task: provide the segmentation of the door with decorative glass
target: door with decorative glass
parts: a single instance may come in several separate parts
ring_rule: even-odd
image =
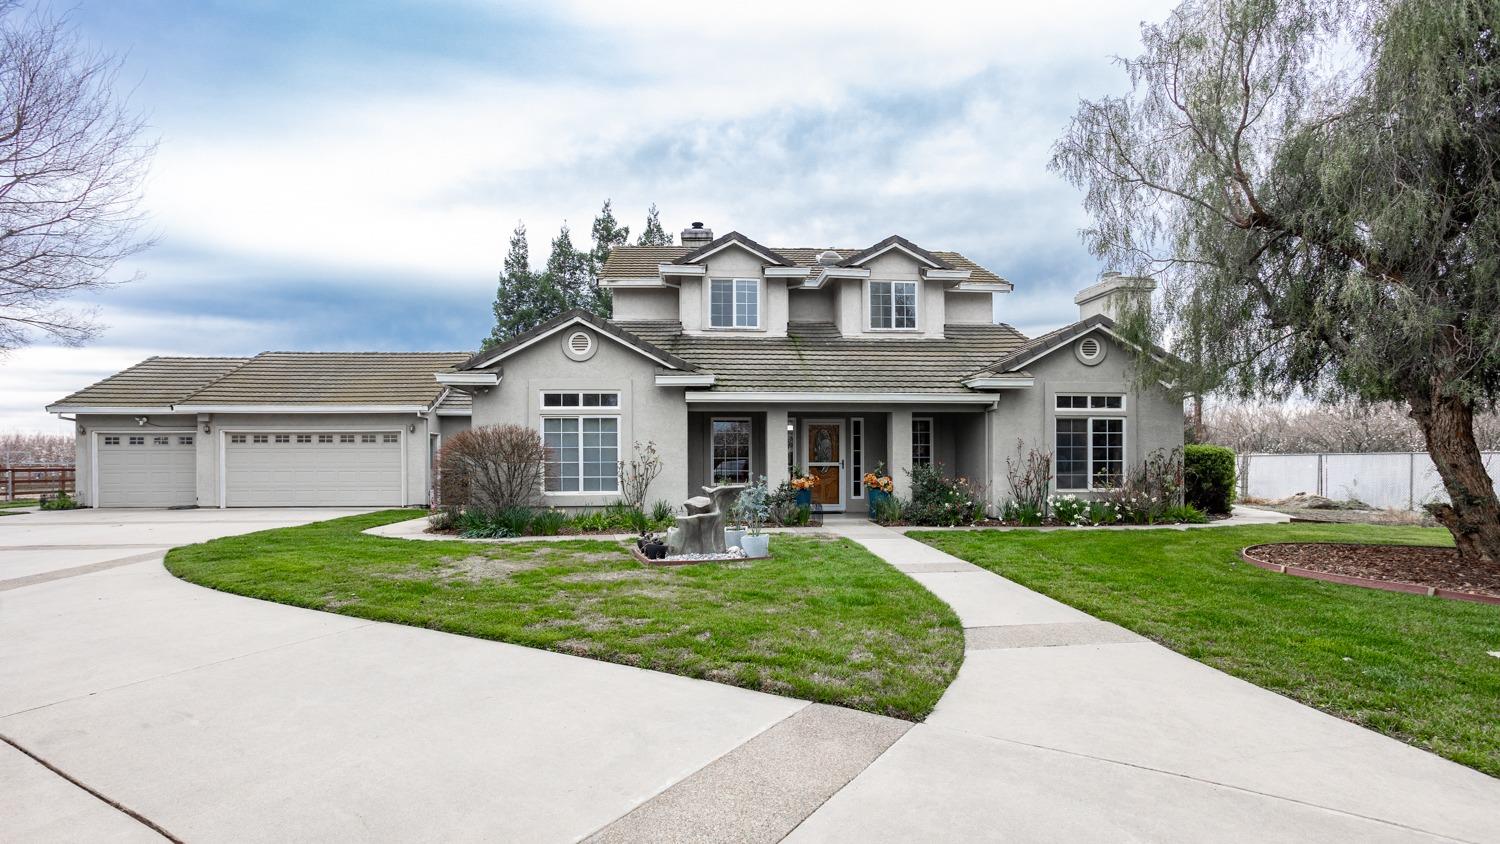
[[[812,487],[812,502],[824,511],[838,511],[844,509],[844,492],[841,480],[844,466],[843,451],[843,420],[831,420],[809,419],[804,424],[804,442],[807,472],[819,481]]]

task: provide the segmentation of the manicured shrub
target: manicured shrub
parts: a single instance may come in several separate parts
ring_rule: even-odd
[[[903,504],[903,517],[909,524],[933,526],[969,525],[984,517],[985,497],[982,489],[977,488],[964,478],[952,479],[945,475],[940,464],[918,464],[909,470],[911,495]]]
[[[71,497],[66,491],[61,491],[55,497],[47,499],[40,504],[40,509],[49,511],[56,510],[70,510],[77,509],[79,506],[76,500]]]
[[[1204,445],[1189,445],[1185,447],[1184,469],[1186,502],[1206,513],[1227,514],[1231,511],[1237,480],[1236,454],[1230,449],[1222,446]]]

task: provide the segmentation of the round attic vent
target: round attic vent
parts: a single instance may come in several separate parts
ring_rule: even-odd
[[[831,250],[827,250],[820,253],[817,258],[819,264],[825,266],[832,266],[838,264],[842,259],[838,252]]]
[[[564,350],[571,359],[578,360],[585,360],[592,356],[595,346],[592,335],[584,331],[575,331],[568,336],[564,343]]]
[[[1096,364],[1103,359],[1105,350],[1104,346],[1097,338],[1090,336],[1082,339],[1075,348],[1075,353],[1080,362],[1090,365]]]

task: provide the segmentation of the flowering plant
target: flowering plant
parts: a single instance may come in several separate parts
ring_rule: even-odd
[[[867,473],[863,477],[863,482],[866,487],[873,490],[879,490],[888,494],[892,493],[894,489],[894,482],[892,476],[879,474],[880,470],[883,469],[883,463],[876,471]]]
[[[805,490],[813,488],[817,484],[818,479],[815,475],[809,474],[802,475],[798,469],[798,473],[794,473],[790,481],[792,488],[799,490]]]

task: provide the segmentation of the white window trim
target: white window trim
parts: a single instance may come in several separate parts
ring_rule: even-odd
[[[922,303],[922,289],[920,281],[908,279],[867,279],[864,283],[864,296],[865,326],[867,331],[886,333],[920,333],[922,329],[923,308]],[[915,288],[914,305],[914,323],[912,327],[878,327],[874,325],[874,314],[872,300],[874,283],[892,284],[892,320],[895,321],[894,308],[894,284],[910,284]]]
[[[705,330],[717,332],[748,331],[761,331],[765,323],[764,313],[765,305],[765,280],[745,277],[714,277],[708,279],[706,285],[706,295],[704,296],[705,310],[703,323]],[[731,282],[731,320],[736,319],[736,299],[739,282],[752,282],[756,289],[756,323],[752,325],[740,325],[718,326],[713,324],[713,306],[712,297],[714,282]]]
[[[848,494],[851,500],[860,500],[864,498],[863,467],[865,460],[865,454],[868,444],[865,438],[864,417],[849,417],[849,463],[853,480],[852,491]],[[854,439],[857,433],[859,438],[860,446],[858,450],[858,463],[855,459]]]
[[[927,422],[929,440],[928,444],[929,454],[928,463],[919,465],[926,465],[932,466],[938,464],[935,458],[936,442],[936,431],[933,416],[912,416],[911,441],[909,445],[909,458],[913,466],[917,465],[915,450],[916,422]]]
[[[1059,392],[1054,395],[1053,408],[1055,413],[1074,416],[1081,415],[1113,415],[1126,413],[1128,409],[1128,395],[1120,393],[1094,393],[1072,392]],[[1060,399],[1067,397],[1082,397],[1089,398],[1095,396],[1118,397],[1121,402],[1120,408],[1066,408],[1057,406]]]
[[[1120,415],[1091,415],[1084,413],[1060,414],[1062,418],[1087,420],[1086,447],[1087,487],[1064,487],[1058,482],[1054,482],[1055,490],[1059,492],[1098,492],[1112,490],[1116,487],[1095,485],[1093,448],[1094,425],[1095,421],[1118,421],[1121,425],[1121,474],[1128,472],[1129,465],[1128,450],[1128,420]],[[1053,454],[1058,452],[1056,418],[1052,423],[1053,444]],[[1055,477],[1060,478],[1061,472],[1055,472]]]
[[[538,411],[541,416],[598,415],[608,416],[621,414],[623,397],[620,390],[604,389],[545,388],[538,391]],[[545,404],[545,396],[550,393],[565,394],[574,394],[580,397],[580,406],[549,406]],[[594,406],[586,407],[581,405],[582,394],[614,395],[617,402],[612,406]]]
[[[545,446],[545,419],[579,419],[578,476],[580,490],[546,490],[545,465],[543,479],[543,498],[558,498],[617,497],[621,494],[618,470],[614,476],[615,487],[611,490],[583,490],[582,421],[588,419],[613,419],[616,423],[616,468],[623,452],[624,428],[621,415],[617,413],[599,413],[598,410],[617,410],[617,408],[549,408],[548,411],[587,410],[593,412],[585,413],[561,413],[545,412],[541,415],[537,431],[542,435]],[[612,392],[610,391],[583,391],[587,392]],[[545,392],[560,392],[556,390],[549,390]]]
[[[710,416],[707,440],[707,454],[708,481],[711,485],[715,482],[714,473],[715,462],[713,429],[714,423],[721,421],[728,422],[744,422],[750,426],[749,451],[747,458],[747,483],[753,480],[755,476],[754,467],[755,441],[753,418],[746,416]]]

